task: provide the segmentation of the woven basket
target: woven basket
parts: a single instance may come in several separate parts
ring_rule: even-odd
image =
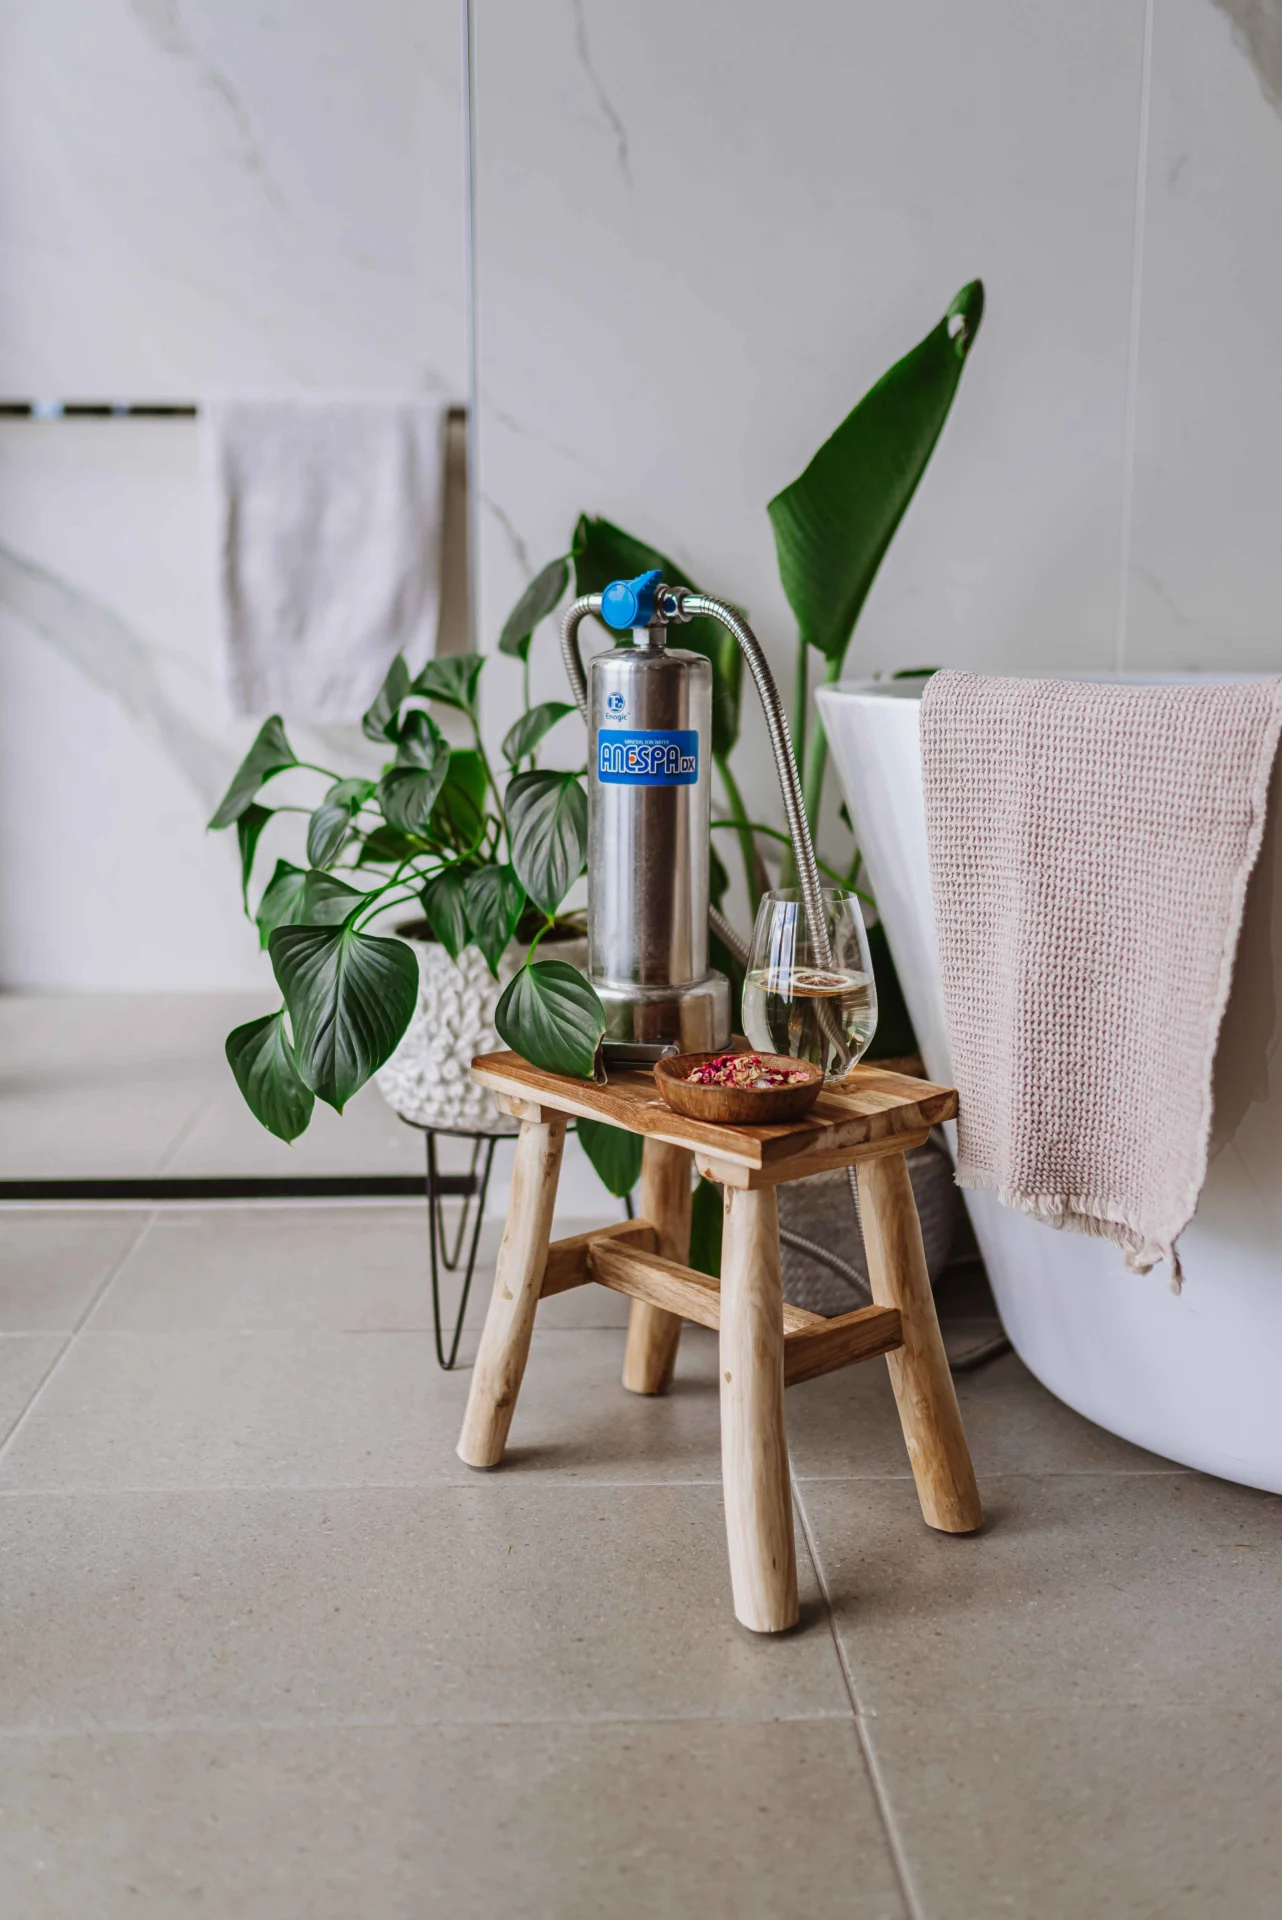
[[[782,1185],[779,1190],[780,1227],[828,1249],[867,1281],[867,1267],[862,1235],[856,1219],[846,1170],[839,1170]],[[933,1284],[949,1261],[961,1201],[954,1183],[952,1162],[946,1150],[931,1141],[907,1153],[906,1158],[922,1230],[928,1269]],[[837,1270],[784,1242],[781,1249],[784,1298],[792,1304],[829,1318],[844,1314],[868,1303],[868,1298]]]

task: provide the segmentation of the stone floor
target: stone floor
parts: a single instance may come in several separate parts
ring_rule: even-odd
[[[1010,1355],[958,1381],[989,1515],[982,1536],[945,1539],[921,1525],[881,1362],[794,1389],[788,1402],[805,1613],[794,1635],[761,1641],[733,1623],[720,1508],[715,1338],[688,1329],[672,1396],[640,1401],[618,1385],[625,1303],[593,1287],[545,1306],[504,1469],[473,1475],[453,1455],[468,1374],[441,1375],[432,1354],[421,1208],[387,1204],[0,1209],[0,1619],[0,1912],[17,1920],[420,1920],[585,1920],[602,1914],[736,1920],[1274,1918],[1282,1909],[1282,1538],[1277,1500],[1174,1468],[1095,1429],[1048,1396]],[[985,1303],[954,1281],[942,1301],[954,1344],[969,1340]]]

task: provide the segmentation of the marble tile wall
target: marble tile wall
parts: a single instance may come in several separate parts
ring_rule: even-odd
[[[0,0],[0,398],[195,398],[211,387],[256,390],[388,389],[467,397],[460,35],[457,0],[310,0],[305,9],[214,0]],[[269,986],[249,927],[239,919],[234,847],[202,826],[255,726],[219,714],[205,499],[191,422],[30,423],[0,421],[0,984],[82,989]]]
[[[748,605],[781,672],[792,644],[764,508],[870,382],[931,325],[962,281],[983,274],[990,308],[945,438],[866,609],[850,664],[859,671],[938,661],[990,667],[1266,667],[1279,663],[1278,447],[1282,389],[1272,373],[1282,187],[1282,7],[1277,0],[1085,0],[1075,9],[923,0],[902,8],[748,0],[476,0],[479,628],[488,646],[517,592],[585,508],[613,516],[671,550],[699,578]],[[466,391],[459,29],[456,0],[315,0],[304,10],[228,0],[0,0],[0,395],[192,396],[208,384]],[[190,426],[0,424],[0,981],[43,987],[239,986],[262,980],[248,932],[229,916],[233,851],[199,828],[245,734],[214,717],[201,481]],[[489,723],[497,736],[516,708],[519,677],[495,666]],[[768,795],[764,736],[753,715],[741,756]],[[534,668],[556,694],[561,672],[545,635]]]

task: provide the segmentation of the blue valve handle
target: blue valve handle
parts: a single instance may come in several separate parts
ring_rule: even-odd
[[[650,570],[630,580],[616,580],[604,589],[601,601],[601,617],[611,628],[621,631],[649,626],[654,618],[656,590],[662,579],[661,570]]]

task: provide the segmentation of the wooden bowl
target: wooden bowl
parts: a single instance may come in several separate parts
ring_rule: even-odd
[[[696,1066],[721,1056],[717,1053],[700,1052],[661,1058],[653,1068],[656,1087],[668,1107],[685,1117],[720,1124],[770,1124],[799,1118],[815,1103],[824,1083],[823,1070],[814,1064],[784,1056],[758,1055],[764,1066],[804,1071],[806,1079],[792,1084],[760,1089],[702,1084],[688,1081],[685,1076]]]

